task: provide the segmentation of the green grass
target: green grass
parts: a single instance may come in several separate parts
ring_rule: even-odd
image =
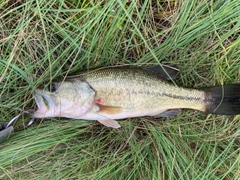
[[[135,65],[144,66],[156,64],[170,64],[178,67],[181,73],[176,83],[182,86],[198,88],[222,84],[240,83],[240,0],[194,0],[126,1],[116,0],[102,1],[98,0],[94,1],[85,0],[80,2],[72,0],[58,1],[16,1],[8,0],[0,2],[0,122],[8,121],[25,109],[34,108],[32,93],[37,86],[50,83],[55,77],[63,77],[84,70],[113,65]],[[223,116],[209,115],[193,110],[185,110],[177,117],[157,119],[147,117],[130,119],[119,121],[123,128],[117,130],[104,127],[96,122],[55,118],[39,121],[34,127],[15,133],[11,138],[0,145],[0,179],[163,179],[207,179],[218,180],[239,179],[240,173],[240,116]]]

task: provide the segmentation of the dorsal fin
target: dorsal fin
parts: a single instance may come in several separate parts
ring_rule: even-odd
[[[165,65],[159,66],[161,65],[155,65],[157,66],[145,67],[143,69],[151,73],[164,80],[169,81],[176,79],[176,76],[177,78],[179,72],[177,68]]]
[[[176,79],[177,75],[178,77],[179,70],[175,67],[170,66],[166,65],[158,65],[146,67],[141,67],[130,65],[120,65],[118,66],[112,66],[104,67],[93,70],[91,71],[97,71],[101,69],[114,68],[119,68],[117,69],[124,68],[131,68],[133,69],[140,68],[152,74],[153,74],[161,79],[165,80],[166,81],[170,81]],[[75,75],[68,75],[66,79],[70,79],[78,77],[78,78],[82,78],[83,81],[84,79],[85,78],[81,75],[85,73],[83,71],[81,74]]]

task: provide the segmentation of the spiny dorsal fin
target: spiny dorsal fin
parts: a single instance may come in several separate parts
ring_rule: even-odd
[[[145,70],[151,73],[164,80],[169,81],[176,79],[176,76],[177,78],[179,72],[177,68],[165,65],[159,66],[161,65],[156,65],[158,66],[144,67],[143,70]]]
[[[115,68],[119,69],[123,68],[122,69],[130,68],[133,69],[140,68],[155,75],[156,76],[166,81],[170,81],[176,79],[177,75],[178,77],[179,70],[175,67],[170,66],[166,65],[161,65],[163,66],[158,65],[147,67],[141,67],[130,65],[120,65],[118,66],[112,66],[104,67],[92,70],[90,71],[97,71],[103,69]],[[83,80],[85,80],[84,73],[83,71],[81,74],[75,75],[68,75],[66,79],[81,78]],[[84,72],[87,73],[88,71]]]

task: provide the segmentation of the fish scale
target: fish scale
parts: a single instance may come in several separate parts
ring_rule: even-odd
[[[127,111],[139,111],[151,109],[156,109],[156,112],[159,108],[164,106],[164,109],[175,108],[192,108],[203,111],[205,110],[204,93],[203,91],[188,89],[181,88],[160,79],[154,75],[148,72],[141,69],[131,68],[110,68],[108,69],[104,69],[83,74],[83,75],[86,80],[97,93],[97,97],[102,100],[103,104],[107,106],[118,106],[123,108]]]

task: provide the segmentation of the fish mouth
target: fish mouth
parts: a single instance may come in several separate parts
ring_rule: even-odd
[[[55,106],[54,102],[50,96],[50,95],[47,94],[42,91],[37,89],[38,90],[35,90],[34,94],[34,98],[37,106],[35,110],[37,111],[35,112],[41,113],[45,113],[49,110],[53,108]]]

